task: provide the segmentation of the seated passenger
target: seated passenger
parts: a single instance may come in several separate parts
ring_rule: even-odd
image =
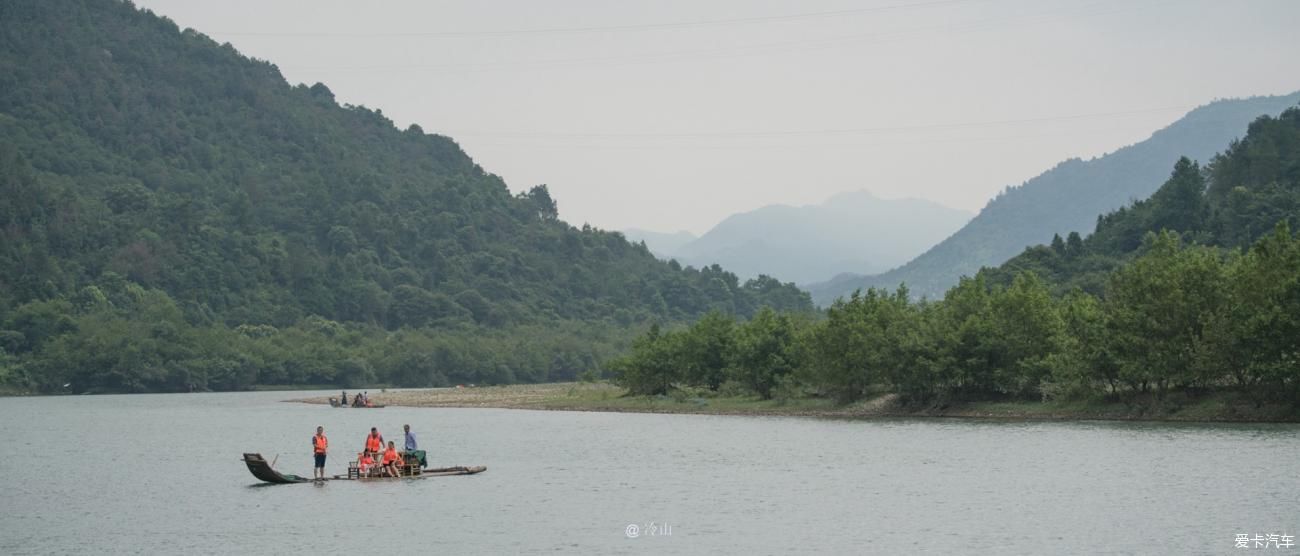
[[[358,464],[360,476],[365,477],[369,476],[375,462],[369,453],[365,452],[359,453]]]
[[[389,441],[387,448],[383,454],[381,464],[386,472],[389,476],[396,477],[400,476],[400,466],[403,465],[403,458],[396,449],[393,441]]]

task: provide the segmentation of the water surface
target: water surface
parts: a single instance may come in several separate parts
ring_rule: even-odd
[[[318,393],[256,393],[0,398],[0,553],[373,553],[377,550],[446,554],[553,553],[882,553],[1090,554],[1101,553],[1233,553],[1236,534],[1300,534],[1300,425],[1277,425],[992,422],[946,419],[845,421],[823,419],[420,408],[338,409],[279,401]],[[330,474],[345,472],[344,450],[357,451],[371,425],[399,443],[403,423],[411,424],[434,465],[487,465],[484,475],[397,481],[259,486],[238,458],[246,451],[277,457],[281,472],[311,475],[310,435],[322,424],[331,440]],[[1268,549],[1270,554],[1300,553],[1300,549]],[[630,523],[639,527],[637,538],[627,537]]]

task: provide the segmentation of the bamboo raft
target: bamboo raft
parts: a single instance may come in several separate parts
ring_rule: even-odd
[[[348,404],[341,403],[338,398],[331,397],[329,400],[331,407],[338,408],[356,408],[360,409],[375,408],[384,408],[386,404],[376,404],[356,406]]]
[[[400,467],[401,477],[373,476],[360,476],[356,469],[355,462],[349,466],[349,473],[345,475],[335,475],[321,479],[314,479],[291,474],[283,474],[273,469],[270,463],[259,453],[245,453],[242,458],[251,473],[260,480],[272,484],[289,484],[319,481],[357,481],[408,479],[416,479],[441,476],[472,475],[486,471],[486,466],[462,466],[438,468],[421,468],[417,465],[406,464]]]

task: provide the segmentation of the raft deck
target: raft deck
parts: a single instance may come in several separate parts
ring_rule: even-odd
[[[363,477],[351,474],[347,475],[335,475],[322,479],[313,479],[291,474],[282,474],[274,470],[260,453],[245,453],[242,458],[251,473],[258,479],[268,483],[277,484],[288,484],[319,481],[359,481],[405,479],[413,479],[442,476],[467,475],[477,474],[486,471],[486,466],[460,466],[437,468],[423,468],[415,467],[405,470],[401,477]]]

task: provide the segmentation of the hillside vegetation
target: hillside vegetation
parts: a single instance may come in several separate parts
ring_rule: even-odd
[[[1291,109],[1276,119],[1264,118],[1251,124],[1246,138],[1233,143],[1204,167],[1186,158],[1179,159],[1167,181],[1152,196],[1098,218],[1094,234],[1082,239],[1076,232],[1054,236],[1050,244],[1031,247],[999,267],[984,271],[992,283],[1008,284],[1019,272],[1030,271],[1049,279],[1060,293],[1075,287],[1097,295],[1104,292],[1106,274],[1146,251],[1145,235],[1153,230],[1169,230],[1196,244],[1242,249],[1266,234],[1279,222],[1294,222],[1300,211],[1300,193],[1294,185],[1300,180],[1300,142],[1292,130],[1300,124],[1300,110]]]
[[[1056,233],[1065,238],[1072,232],[1086,235],[1093,230],[1098,217],[1153,194],[1168,175],[1170,167],[1182,156],[1204,164],[1233,140],[1245,135],[1248,124],[1261,115],[1275,116],[1300,102],[1300,91],[1287,95],[1218,101],[1199,108],[1144,141],[1091,160],[1070,159],[1019,186],[1009,187],[990,202],[975,218],[950,237],[899,268],[873,276],[848,275],[808,287],[816,303],[823,306],[858,289],[871,287],[891,289],[905,283],[913,295],[937,298],[964,276],[973,276],[980,268],[999,266],[1031,245],[1048,243]]]
[[[713,313],[686,329],[654,330],[638,339],[631,354],[615,363],[621,384],[636,394],[661,394],[683,387],[752,392],[763,398],[829,398],[847,402],[889,391],[908,403],[942,409],[952,403],[1012,400],[1095,401],[1124,404],[1137,410],[1171,412],[1212,399],[1214,418],[1232,418],[1236,407],[1257,417],[1300,418],[1300,239],[1294,231],[1300,223],[1300,108],[1291,108],[1277,117],[1263,117],[1250,124],[1247,135],[1202,167],[1186,158],[1176,161],[1170,176],[1151,198],[1105,215],[1087,239],[1073,233],[1029,250],[1006,265],[963,279],[939,300],[917,302],[906,288],[890,291],[872,288],[835,302],[820,322],[765,310],[746,323]]]
[[[717,266],[697,270],[663,262],[617,233],[570,226],[557,218],[557,205],[543,185],[512,195],[502,180],[476,165],[452,140],[413,126],[400,131],[378,110],[338,104],[326,85],[289,85],[272,63],[245,58],[233,48],[118,0],[11,0],[0,6],[0,381],[46,391],[225,389],[260,383],[362,384],[377,381],[408,385],[554,380],[594,371],[646,322],[678,322],[714,310],[749,316],[765,305],[798,312],[811,308],[806,294],[766,276],[743,282]]]

